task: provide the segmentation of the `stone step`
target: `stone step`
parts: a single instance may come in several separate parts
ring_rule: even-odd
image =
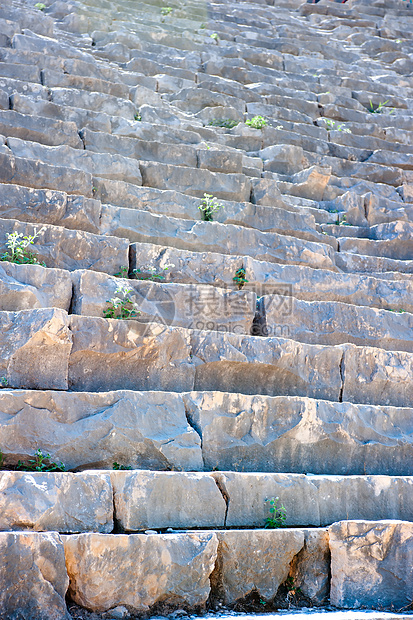
[[[14,471],[0,471],[0,530],[56,531],[65,534],[85,532],[112,533],[115,521],[117,532],[142,532],[146,530],[253,527],[262,528],[270,514],[268,502],[276,496],[286,509],[285,527],[321,527],[346,519],[368,520],[395,519],[411,521],[413,508],[411,497],[413,477],[371,476],[336,476],[272,473],[253,473],[223,472],[203,473],[147,470],[119,471],[98,470],[75,473],[63,472],[53,473]]]
[[[413,238],[412,233],[413,227],[413,223],[407,222],[396,221],[386,224],[380,224],[371,228],[369,232],[370,239],[364,239],[353,237],[339,237],[338,240],[340,247],[340,251],[349,253],[362,254],[360,255],[388,258],[401,261],[411,261],[413,258]]]
[[[388,350],[399,350],[413,352],[413,314],[408,313],[402,308],[393,309],[393,311],[383,310],[327,301],[304,301],[293,298],[291,302],[291,312],[287,315],[280,306],[280,300],[279,295],[265,295],[259,299],[257,322],[253,334],[268,336],[278,336],[282,335],[305,343],[335,345],[349,342],[361,346],[379,347]]]
[[[39,225],[8,219],[0,219],[0,227],[2,235],[0,248],[7,253],[6,243],[7,239],[6,235],[15,232],[24,235],[37,235],[32,250],[38,262],[43,262],[49,267],[72,270],[77,269],[92,269],[96,271],[104,271],[110,274],[118,272],[122,266],[128,264],[128,258],[129,244],[127,240],[122,238],[99,235],[79,230],[70,230],[62,227],[47,224]],[[53,207],[53,203],[49,206]]]
[[[86,91],[73,88],[54,87],[50,89],[50,100],[54,103],[64,106],[76,107],[97,112],[101,112],[113,116],[120,116],[130,120],[134,119],[136,112],[136,107],[132,101],[127,100],[103,93]]]
[[[115,97],[122,99],[129,99],[129,87],[123,83],[106,81],[99,78],[91,77],[84,77],[77,75],[70,75],[66,73],[55,71],[50,69],[46,69],[41,71],[42,80],[42,84],[50,88],[73,88],[80,91],[87,91],[103,93]]]
[[[131,241],[160,244],[190,251],[215,252],[239,256],[241,250],[247,255],[257,260],[302,265],[335,271],[337,270],[334,261],[334,250],[327,244],[303,240],[283,234],[265,232],[229,223],[195,221],[175,218],[134,209],[117,209],[102,207],[104,214],[101,223],[101,232],[123,237],[127,236]]]
[[[70,389],[76,391],[106,391],[108,383],[113,389],[160,389],[168,391],[209,390],[229,391],[235,393],[298,396],[359,403],[400,406],[408,405],[412,390],[409,372],[413,353],[349,344],[332,346],[301,343],[290,339],[273,337],[264,338],[219,331],[205,331],[152,323],[142,323],[137,320],[118,320],[67,314],[61,309],[37,309],[0,313],[3,336],[1,346],[3,357],[0,368],[5,384],[12,388],[51,389]],[[44,364],[31,362],[26,369],[23,362],[33,352],[27,342],[42,340]],[[13,334],[13,340],[8,344],[8,333]]]
[[[337,273],[322,269],[313,269],[305,266],[285,265],[260,261],[244,255],[227,255],[210,252],[206,253],[181,250],[176,248],[144,243],[136,243],[131,246],[130,264],[132,270],[146,266],[159,272],[163,271],[164,265],[173,264],[166,274],[166,281],[181,283],[202,283],[225,288],[234,288],[235,272],[242,267],[245,269],[245,277],[248,281],[243,288],[256,292],[259,297],[268,294],[279,295],[278,303],[281,310],[289,315],[291,308],[291,296],[307,301],[334,301],[349,304],[387,309],[399,309],[400,303],[407,312],[413,312],[411,284],[409,275],[395,272],[374,275],[355,273]],[[381,275],[388,275],[389,279],[381,279]],[[398,275],[406,279],[400,280],[396,279]]]
[[[164,283],[160,281],[148,281],[111,277],[91,271],[77,271],[72,274],[74,288],[71,309],[73,314],[88,316],[104,317],[106,310],[115,304],[109,300],[129,300],[125,305],[126,311],[133,309],[132,317],[142,323],[159,322],[163,325],[174,325],[188,328],[250,334],[256,310],[256,293],[244,291],[226,290],[205,285]],[[114,318],[118,318],[117,311]],[[161,272],[160,279],[164,278]]]
[[[413,272],[413,260],[397,260],[384,257],[363,255],[351,252],[345,252],[344,250],[336,253],[336,264],[338,268],[347,273],[357,273],[370,274],[375,277],[383,277],[382,274],[386,276],[390,273],[392,278],[405,278],[410,279]]]

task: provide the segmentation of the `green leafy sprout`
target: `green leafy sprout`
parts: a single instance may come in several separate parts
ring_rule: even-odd
[[[19,264],[41,264],[45,266],[44,263],[40,263],[34,254],[27,249],[29,246],[34,244],[34,242],[45,229],[43,226],[39,232],[34,231],[34,235],[24,235],[16,231],[11,233],[6,233],[6,247],[9,250],[0,256],[0,261],[7,261]]]
[[[328,130],[342,131],[342,132],[351,134],[352,133],[350,129],[346,128],[344,124],[341,124],[336,126],[336,122],[330,119],[323,119],[325,123]]]
[[[240,291],[247,282],[248,284],[248,280],[246,278],[246,270],[244,267],[240,267],[242,268],[237,269],[233,278],[233,280],[238,286],[238,287]]]
[[[238,125],[239,121],[228,119],[212,119],[208,124],[209,126],[220,127],[224,128],[231,129]]]
[[[210,194],[204,193],[204,197],[201,203],[198,208],[202,211],[204,221],[213,221],[213,214],[223,207],[223,205],[219,203],[217,198]]]
[[[124,320],[137,318],[141,313],[135,303],[131,300],[130,295],[133,291],[133,289],[127,286],[126,283],[122,283],[115,291],[114,297],[106,302],[110,305],[103,311],[103,317],[113,319],[124,319]]]
[[[245,123],[248,126],[255,129],[261,129],[266,126],[268,125],[268,121],[262,116],[259,115],[255,116],[251,119],[246,120]]]
[[[265,502],[269,502],[269,511],[270,515],[266,518],[265,523],[265,528],[270,529],[275,529],[279,528],[284,527],[287,516],[286,512],[286,508],[282,504],[278,507],[279,497],[272,497],[270,500],[266,499]]]
[[[210,36],[210,38],[216,41],[217,43],[219,39],[219,38],[217,33],[212,33]]]
[[[122,465],[116,462],[113,462],[113,470],[121,471],[122,470],[132,470],[132,468],[133,467],[129,466]]]
[[[57,463],[51,460],[50,454],[46,454],[39,448],[35,453],[33,459],[29,459],[27,463],[23,463],[23,462],[19,460],[16,469],[21,471],[42,472],[63,472],[67,470],[63,462]]]
[[[378,114],[379,113],[385,113],[387,109],[388,110],[390,115],[391,114],[395,113],[395,109],[394,107],[389,109],[385,107],[389,100],[388,100],[384,102],[379,102],[378,106],[375,107],[371,100],[369,100],[369,106],[368,110],[369,112]]]
[[[43,3],[39,2],[35,4],[34,7],[41,11],[44,11],[46,9],[46,5]]]
[[[172,7],[168,7],[170,6],[161,8],[161,14],[164,16],[170,15],[171,14],[173,10]]]

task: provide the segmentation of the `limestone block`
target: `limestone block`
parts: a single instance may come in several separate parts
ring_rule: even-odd
[[[46,224],[42,226],[8,219],[0,219],[0,224],[3,234],[10,233],[16,231],[25,235],[33,235],[37,232],[40,233],[31,247],[34,254],[39,262],[45,262],[46,266],[71,270],[84,268],[111,273],[117,273],[122,266],[128,264],[128,254],[129,244],[127,239],[93,234],[85,231],[71,230],[58,226],[54,226]],[[6,250],[4,236],[0,243],[0,248]]]
[[[244,266],[246,270],[246,276],[249,281],[243,288],[256,291],[261,296],[267,294],[278,294],[280,305],[291,307],[291,294],[303,300],[335,301],[352,304],[389,309],[396,309],[401,305],[408,312],[413,312],[413,287],[408,279],[402,280],[376,278],[366,274],[337,273],[321,269],[312,269],[308,267],[258,261],[248,256],[231,256],[217,253],[195,252],[152,244],[136,243],[131,246],[131,268],[135,269],[146,265],[160,271],[166,265],[171,263],[175,265],[174,269],[169,269],[166,281],[188,283],[195,282],[228,287],[234,286],[232,278],[239,267]]]
[[[246,254],[257,260],[305,265],[318,269],[326,269],[336,271],[334,250],[327,244],[303,240],[274,232],[268,233],[229,223],[192,221],[144,212],[139,212],[139,227],[136,226],[137,214],[128,212],[124,217],[119,209],[115,213],[105,210],[102,225],[102,231],[112,232],[116,230],[117,235],[126,234],[126,231],[132,230],[133,239],[142,242],[169,245],[185,250],[201,252],[211,252],[240,255]]]
[[[407,237],[403,238],[404,235],[394,235],[392,239],[380,240],[360,239],[348,237],[340,237],[338,240],[340,244],[340,248],[344,252],[354,253],[364,255],[382,257],[398,260],[413,260],[413,254],[412,226],[407,222],[392,222],[388,224],[382,224],[378,226],[396,227],[400,229],[407,229]]]
[[[98,153],[91,151],[74,149],[69,146],[65,145],[49,147],[31,142],[24,141],[17,138],[12,138],[8,140],[9,146],[14,155],[21,158],[38,159],[45,163],[52,165],[57,161],[68,168],[76,168],[97,177],[101,176],[111,179],[118,179],[139,185],[142,183],[142,179],[139,166],[139,162],[121,154]]]
[[[264,319],[262,330],[263,335],[276,335],[280,333],[287,334],[292,339],[311,344],[324,344],[335,345],[348,342],[358,345],[365,345],[378,347],[382,349],[407,351],[413,354],[413,314],[392,312],[362,306],[326,301],[304,301],[293,298],[292,303],[291,314],[287,315],[284,311],[278,295],[274,296],[269,295],[260,298],[258,306],[258,312]]]
[[[21,530],[32,529],[38,531],[56,531],[64,533],[74,533],[86,531],[95,531],[107,533],[113,531],[113,501],[110,474],[101,472],[87,472],[76,474],[66,472],[56,473],[45,473],[39,472],[29,473],[17,471],[2,471],[0,475],[0,530]]]
[[[140,469],[178,469],[198,471],[203,469],[199,435],[188,425],[182,400],[177,394],[162,392],[136,392],[120,391],[101,393],[80,393],[11,391],[1,390],[0,394],[1,402],[0,425],[0,443],[7,463],[16,464],[18,459],[32,458],[34,452],[38,447],[49,453],[55,462],[62,461],[68,469],[112,468],[114,462]]]
[[[241,153],[234,151],[220,151],[212,149],[206,149],[197,151],[198,157],[198,167],[207,169],[213,172],[232,173],[242,173],[242,157]]]
[[[94,611],[106,611],[121,604],[136,612],[146,612],[157,603],[176,608],[203,608],[210,592],[209,576],[213,569],[216,558],[218,542],[215,533],[187,533],[183,534],[167,534],[147,535],[143,534],[121,535],[81,534],[63,537],[65,549],[67,568],[70,579],[70,595],[75,602]]]
[[[305,198],[319,201],[323,199],[324,192],[329,182],[331,175],[331,168],[318,166],[312,166],[312,167],[297,173],[291,177],[292,184],[291,189],[291,194]]]
[[[79,194],[88,197],[92,197],[92,179],[91,175],[78,169],[74,170],[66,167],[60,166],[49,165],[39,161],[15,157],[10,154],[0,153],[0,183],[10,183],[38,188],[58,189],[58,190],[70,193]]]
[[[13,110],[0,111],[0,133],[7,136],[13,136],[25,140],[29,140],[52,146],[64,144],[77,149],[83,148],[82,142],[78,134],[77,129],[75,124],[46,118],[20,114]]]
[[[126,320],[108,319],[71,315],[70,326],[73,338],[73,348],[69,363],[69,383],[72,390],[79,391],[106,391],[109,384],[112,389],[121,389],[148,390],[153,389],[178,392],[192,389],[193,385],[195,370],[191,357],[190,340],[189,332],[180,327],[166,327],[159,323],[141,323],[136,320]]]
[[[102,317],[108,306],[107,300],[117,297],[128,297],[140,313],[136,318],[141,322],[159,322],[163,325],[169,325],[245,334],[250,334],[256,307],[256,294],[242,291],[231,291],[199,285],[186,285],[136,280],[128,280],[111,277],[92,271],[87,270],[73,272],[74,289],[73,314]],[[119,294],[118,290],[129,291]]]
[[[232,107],[236,108],[240,113],[244,113],[245,107],[244,102],[232,96],[216,92],[212,92],[204,88],[195,87],[191,88],[185,88],[169,96],[169,99],[173,105],[188,112],[196,113],[207,107],[213,107],[217,106]]]
[[[50,69],[42,70],[42,83],[49,87],[75,88],[88,91],[105,93],[117,97],[124,99],[129,99],[129,88],[124,84],[111,82],[95,77],[94,74],[85,76],[79,75],[70,75],[66,73],[57,72]]]
[[[346,272],[352,273],[375,274],[381,274],[387,272],[399,272],[403,274],[413,274],[413,260],[396,260],[384,257],[374,256],[368,256],[356,254],[349,252],[339,251],[335,257],[337,267]]]
[[[3,261],[0,264],[0,311],[11,311],[26,310],[38,308],[60,308],[68,312],[72,296],[72,285],[69,273],[65,271],[56,269],[47,269],[38,265],[20,265]]]
[[[34,389],[58,389],[65,390],[68,386],[68,363],[72,342],[69,326],[68,314],[63,310],[55,308],[26,310],[14,312],[0,312],[0,374],[7,383],[7,387]]]
[[[226,503],[213,477],[208,474],[196,473],[162,472],[150,472],[146,471],[132,472],[115,471],[111,473],[111,479],[114,491],[114,503],[117,522],[125,531],[136,531],[151,528],[215,528],[224,526],[226,507]]]
[[[261,178],[259,179],[252,179],[252,202],[256,204],[274,207],[279,207],[287,210],[291,210],[295,211],[294,207],[289,208],[289,205],[284,200],[275,180],[267,178]]]
[[[195,390],[216,390],[249,394],[287,395],[329,399],[338,401],[342,382],[340,371],[340,362],[342,358],[342,350],[338,347],[330,347],[318,345],[308,345],[285,339],[272,337],[264,339],[259,337],[245,336],[228,333],[224,335],[194,331],[191,336],[192,354],[196,365]]]
[[[65,597],[69,582],[65,564],[64,546],[60,537],[56,532],[40,533],[28,533],[0,532],[0,552],[2,559],[0,567],[0,608],[2,617],[6,619],[39,620],[70,620],[71,617],[67,611]]]
[[[102,112],[111,116],[121,116],[125,118],[133,120],[136,111],[136,107],[131,101],[119,98],[109,95],[101,93],[78,90],[71,88],[58,88],[51,88],[51,98],[52,102],[65,106],[77,107]]]
[[[302,594],[310,599],[313,605],[321,605],[329,602],[330,584],[329,580],[330,570],[330,560],[329,537],[327,529],[304,529],[304,546],[294,558],[291,564],[290,573],[292,580],[293,587],[300,590]]]
[[[219,588],[224,604],[230,605],[243,598],[253,591],[257,591],[262,598],[269,600],[274,598],[280,585],[287,579],[291,562],[296,554],[304,547],[304,535],[302,530],[294,529],[279,529],[277,530],[253,530],[217,531],[216,535],[219,541],[217,566],[215,572],[211,577],[211,583]]]
[[[202,450],[206,468],[211,469],[259,472],[285,471],[298,473],[309,472],[320,474],[373,474],[410,475],[412,466],[411,433],[409,425],[411,408],[383,407],[324,401],[293,397],[272,397],[222,393],[192,392],[183,396],[189,421],[202,437]]]
[[[274,144],[263,149],[258,153],[264,162],[264,170],[275,172],[281,174],[292,175],[304,169],[308,163],[304,155],[303,147],[286,144]]]
[[[249,179],[243,175],[239,174],[225,174],[194,168],[187,168],[152,162],[141,162],[141,170],[143,181],[143,185],[160,189],[171,189],[203,198],[204,193],[209,193],[219,198],[244,202],[249,200],[251,188]]]
[[[331,604],[337,607],[352,608],[366,607],[400,609],[410,605],[412,598],[413,568],[413,523],[401,521],[341,521],[332,525],[329,529],[331,556]]]
[[[0,109],[3,110],[8,110],[9,108],[9,95],[4,90],[0,90]]]
[[[389,351],[372,347],[357,347],[353,345],[343,345],[344,355],[343,362],[344,374],[343,401],[347,400],[362,403],[384,405],[392,405],[398,407],[408,407],[412,404],[413,392],[413,385],[411,380],[413,365],[413,353],[401,351]]]
[[[82,196],[68,195],[63,192],[51,190],[34,189],[17,185],[6,184],[0,183],[0,217],[10,219],[15,219],[41,225],[45,224],[60,225],[67,228],[84,230],[88,232],[99,233],[100,206],[99,201]]]

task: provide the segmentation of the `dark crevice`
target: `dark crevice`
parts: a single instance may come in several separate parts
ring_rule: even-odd
[[[344,363],[345,351],[343,351],[339,366],[340,372],[341,382],[341,386],[339,394],[339,402],[343,402],[344,381],[345,379],[345,367]]]
[[[227,518],[229,506],[230,498],[229,494],[226,489],[225,484],[223,480],[222,475],[218,473],[213,473],[212,476],[213,477],[218,488],[225,502],[226,506],[225,514],[224,519],[224,523],[223,527],[226,528],[227,524]]]
[[[73,308],[75,301],[75,287],[73,281],[72,283],[72,293],[70,301],[68,311],[68,315],[73,314]]]

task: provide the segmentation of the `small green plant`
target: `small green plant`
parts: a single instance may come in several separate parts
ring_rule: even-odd
[[[46,9],[46,5],[43,3],[39,2],[35,4],[34,7],[41,11],[44,11]]]
[[[171,14],[173,10],[172,7],[165,7],[161,8],[161,14],[164,16],[170,15]]]
[[[67,470],[63,462],[58,463],[51,461],[51,457],[50,454],[44,454],[40,448],[35,453],[33,459],[29,459],[27,464],[19,460],[16,469],[21,471],[44,472],[63,472]]]
[[[228,119],[212,119],[208,124],[209,126],[220,127],[224,128],[231,129],[238,125],[239,121]]]
[[[119,272],[115,274],[114,273],[115,277],[119,277],[121,278],[128,279],[128,268],[124,266],[121,266],[121,268]]]
[[[247,282],[248,284],[248,280],[246,278],[246,270],[244,267],[240,267],[242,268],[237,269],[233,278],[233,280],[238,286],[238,287],[240,291]]]
[[[159,270],[155,267],[150,266],[134,269],[132,272],[136,279],[140,280],[161,281],[165,281],[166,273],[170,268],[176,266],[171,263],[166,265]]]
[[[221,208],[223,208],[223,205],[219,203],[217,198],[210,194],[204,193],[204,197],[201,203],[198,208],[202,211],[204,221],[213,221],[213,214]]]
[[[4,456],[1,450],[0,451],[0,470],[3,466],[4,462]]]
[[[134,120],[137,121],[142,121],[142,119],[141,115],[137,112],[134,116]]]
[[[116,471],[125,470],[132,470],[132,468],[133,467],[129,466],[122,465],[116,462],[113,462],[113,470],[118,470]]]
[[[267,517],[265,521],[265,528],[270,529],[282,528],[285,524],[286,518],[286,508],[282,504],[278,507],[279,497],[272,498],[264,500],[269,503],[269,508],[270,516]]]
[[[131,299],[129,295],[133,292],[133,289],[127,286],[125,282],[116,289],[114,297],[107,301],[109,307],[104,310],[103,315],[104,318],[117,319],[132,319],[137,317],[141,313],[134,302]]]
[[[216,41],[217,43],[219,39],[219,38],[217,33],[212,33],[210,36],[210,38]]]
[[[35,240],[44,229],[44,227],[38,232],[34,231],[34,235],[24,235],[15,231],[12,233],[6,233],[6,246],[9,250],[0,256],[0,261],[7,261],[19,264],[41,264],[45,266],[44,263],[39,263],[35,255],[26,249],[31,245],[33,245]]]
[[[268,125],[268,121],[262,116],[259,115],[255,116],[251,119],[246,120],[245,123],[246,125],[255,129],[261,129],[266,126]]]
[[[344,124],[341,124],[336,126],[336,122],[330,119],[324,119],[324,121],[328,130],[343,131],[341,132],[348,133],[352,133],[350,129],[346,128]]]
[[[0,387],[3,388],[7,388],[8,386],[8,379],[4,376],[0,378]]]
[[[395,113],[395,108],[387,108],[385,107],[389,100],[388,100],[384,102],[379,102],[378,106],[375,107],[371,100],[369,100],[369,106],[368,111],[372,113],[384,113],[388,110],[389,114],[391,114]]]

